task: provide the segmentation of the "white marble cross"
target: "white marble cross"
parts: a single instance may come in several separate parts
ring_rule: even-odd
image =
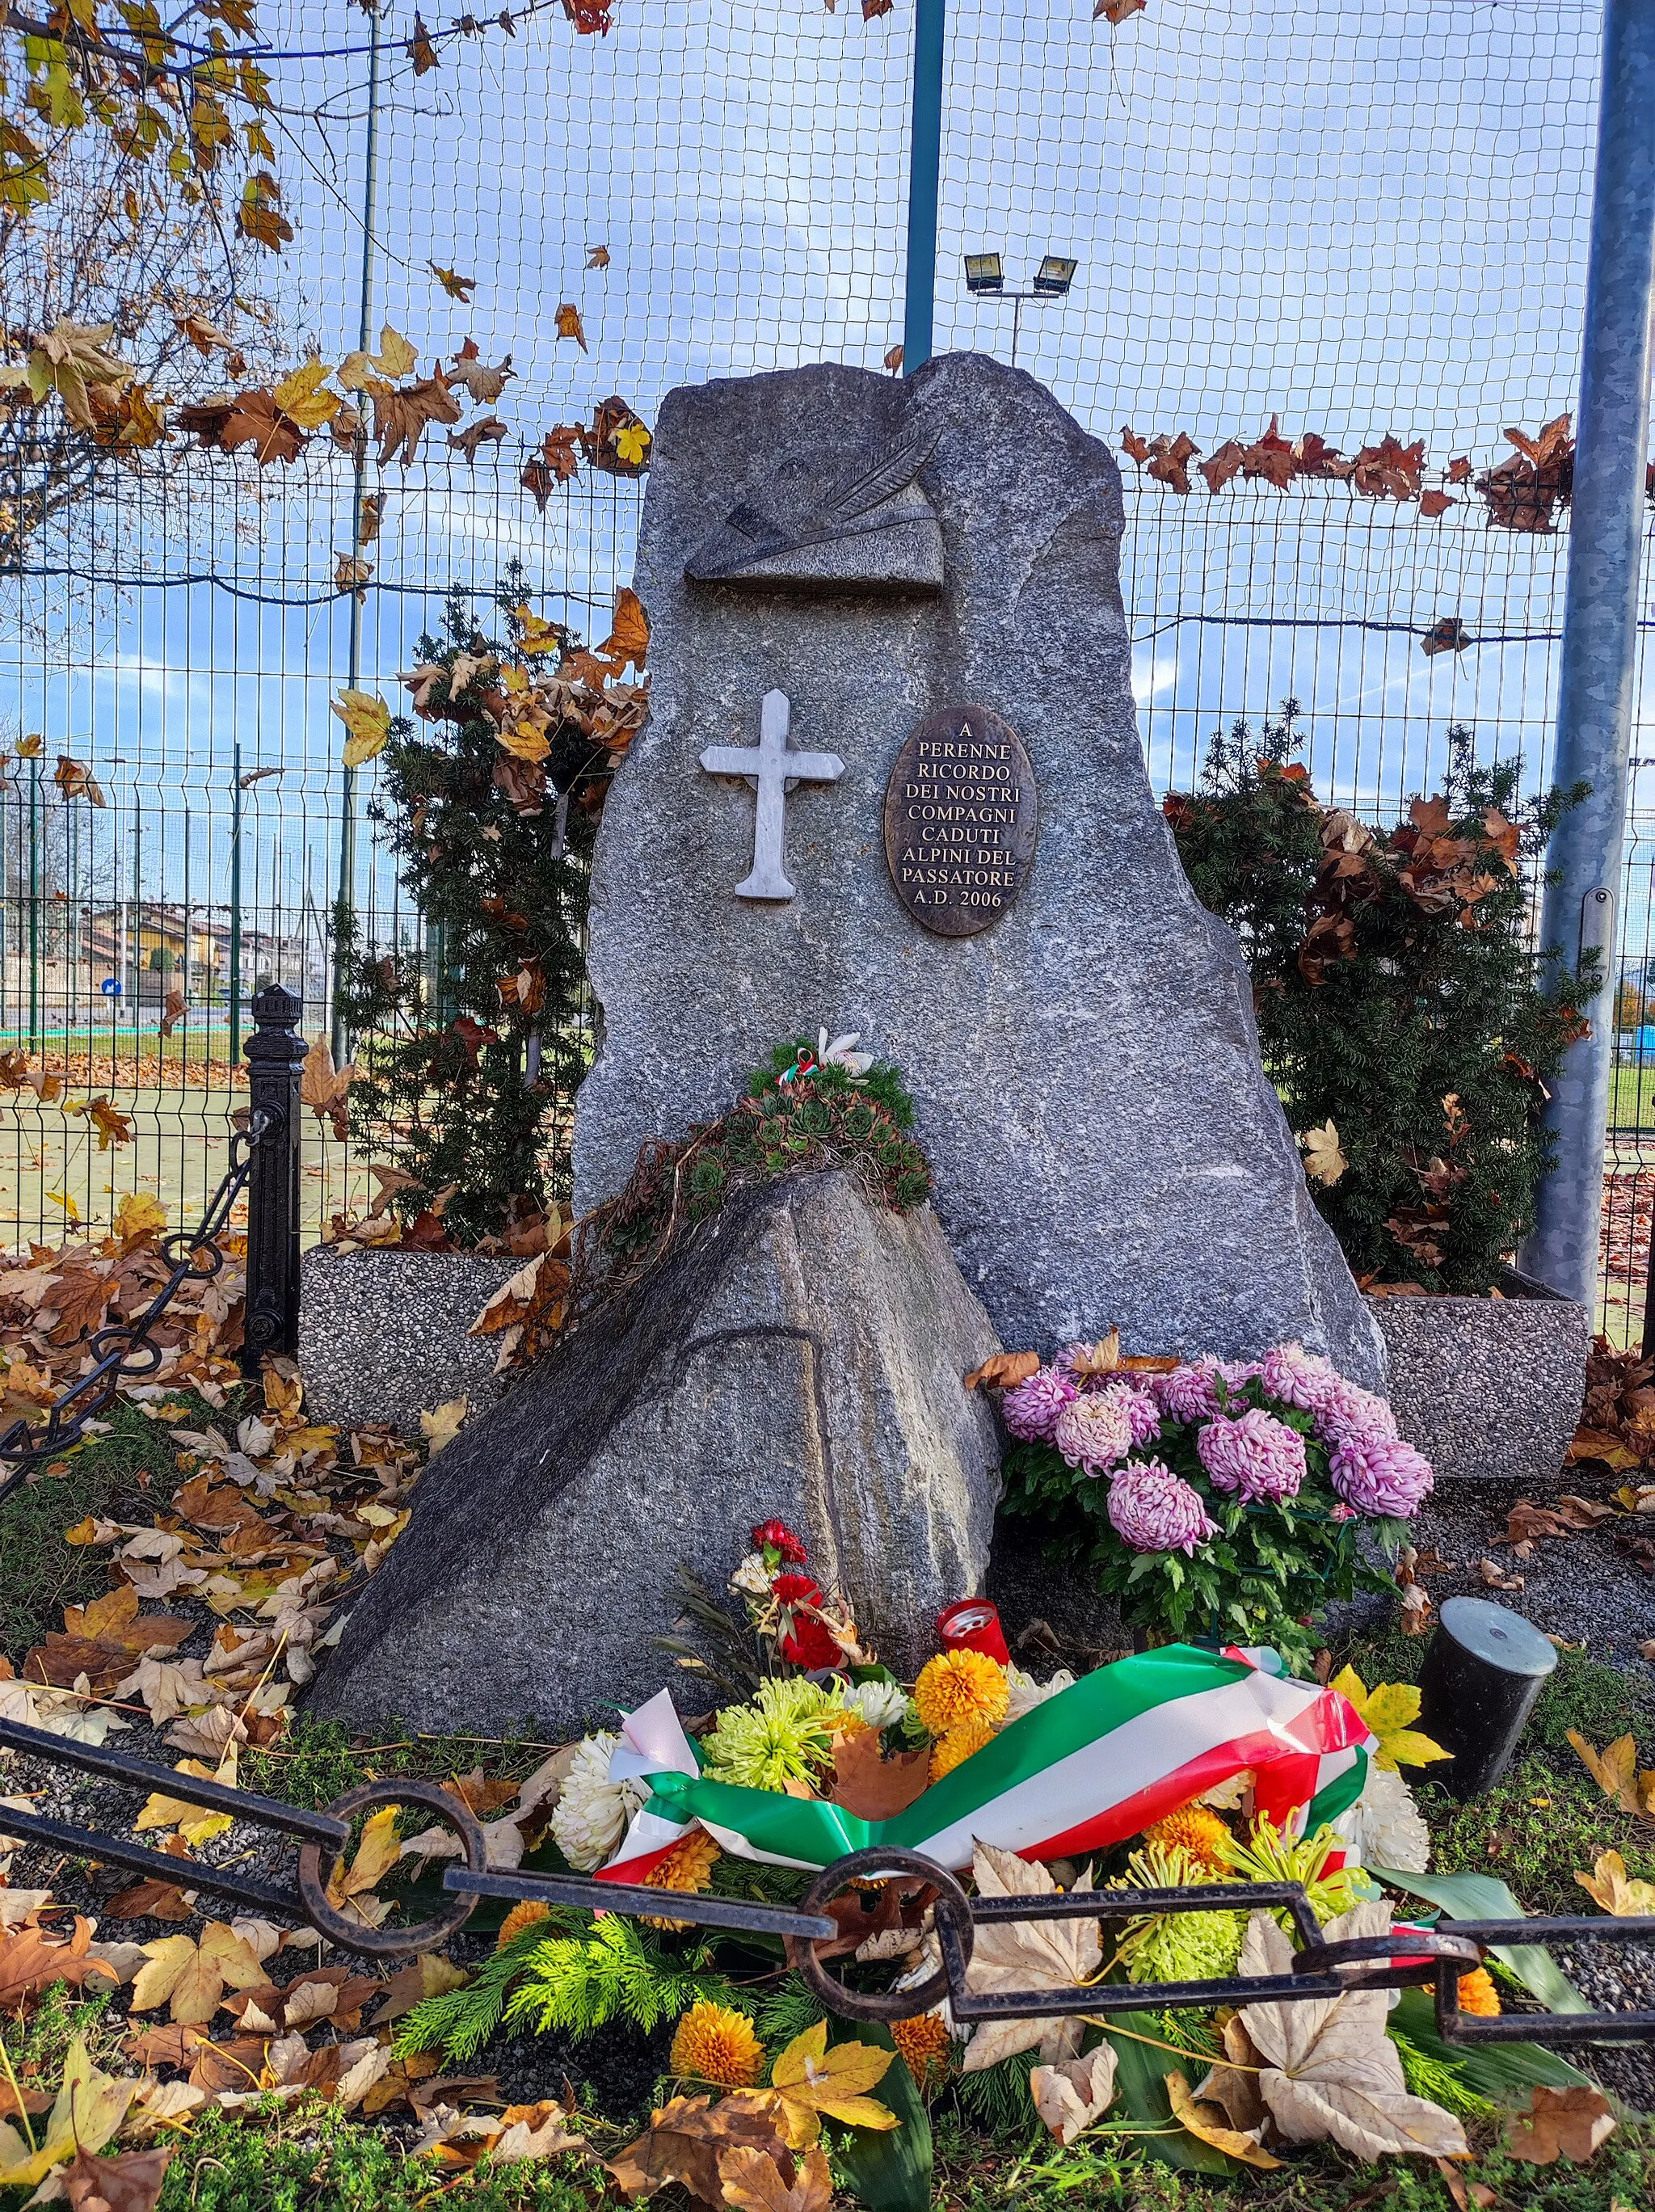
[[[759,747],[711,746],[700,754],[700,766],[710,774],[740,776],[755,785],[756,794],[753,871],[733,888],[735,896],[749,899],[785,901],[795,896],[796,888],[784,871],[785,793],[799,781],[833,781],[843,775],[846,763],[835,754],[791,751],[787,744],[791,708],[787,696],[774,689],[762,697]]]

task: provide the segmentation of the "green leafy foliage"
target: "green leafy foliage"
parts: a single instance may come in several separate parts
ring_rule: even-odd
[[[512,1987],[524,1972],[534,1954],[547,1940],[547,1920],[540,1920],[518,1933],[512,1940],[485,1959],[467,1986],[427,1999],[409,2011],[398,2030],[394,2047],[397,2056],[440,2048],[448,2060],[460,2063],[471,2058],[486,2044],[500,2025]],[[552,1917],[573,1923],[579,1916],[555,1914]]]
[[[928,1197],[932,1182],[929,1164],[912,1134],[913,1103],[894,1066],[876,1063],[858,1077],[837,1063],[824,1063],[797,1074],[802,1056],[815,1054],[818,1041],[803,1037],[774,1048],[770,1065],[750,1077],[745,1098],[718,1121],[695,1125],[682,1145],[646,1148],[631,1183],[607,1212],[601,1231],[603,1247],[621,1267],[658,1251],[672,1226],[706,1218],[740,1185],[828,1167],[846,1167],[860,1179],[871,1197],[899,1212],[910,1210]]]
[[[1301,762],[1298,704],[1289,699],[1258,738],[1245,720],[1214,737],[1199,792],[1168,797],[1165,808],[1196,896],[1238,931],[1251,969],[1262,1051],[1298,1133],[1333,1123],[1348,1165],[1333,1182],[1312,1182],[1312,1194],[1357,1274],[1416,1282],[1428,1290],[1486,1293],[1528,1230],[1549,1155],[1538,1111],[1568,1043],[1582,1031],[1578,1004],[1597,986],[1597,970],[1573,971],[1549,947],[1537,972],[1529,940],[1531,901],[1543,848],[1559,818],[1586,793],[1585,785],[1520,803],[1521,762],[1476,763],[1471,732],[1457,726],[1447,732],[1449,765],[1440,795],[1414,802],[1409,823],[1382,833],[1318,804]]]
[[[750,2003],[722,1974],[709,1969],[710,1953],[703,1948],[682,1961],[670,1956],[640,1926],[616,1915],[596,1919],[586,1935],[551,1937],[533,1947],[525,1963],[524,1979],[506,2001],[506,2017],[509,2032],[590,2033],[613,2020],[621,2018],[645,2033],[678,2016],[700,1998],[748,2011]]]
[[[1213,1485],[1195,1448],[1198,1425],[1163,1420],[1154,1455],[1197,1492],[1219,1533],[1189,1558],[1179,1552],[1139,1553],[1125,1543],[1107,1521],[1108,1485],[1070,1467],[1050,1443],[1014,1442],[1004,1457],[1003,1512],[1046,1520],[1053,1527],[1055,1547],[1072,1560],[1076,1542],[1084,1544],[1100,1590],[1118,1597],[1126,1621],[1164,1641],[1193,1636],[1228,1642],[1275,1644],[1290,1666],[1307,1668],[1319,1641],[1309,1621],[1328,1601],[1347,1600],[1358,1589],[1392,1591],[1392,1578],[1365,1556],[1358,1537],[1376,1530],[1389,1547],[1404,1523],[1333,1516],[1341,1502],[1331,1484],[1327,1447],[1316,1437],[1312,1416],[1269,1395],[1256,1377],[1238,1387],[1221,1385],[1221,1409],[1233,1416],[1263,1408],[1303,1437],[1307,1472],[1296,1497],[1281,1503],[1241,1504]]]
[[[417,1219],[436,1194],[453,1188],[440,1221],[452,1242],[472,1245],[567,1191],[567,1164],[548,1142],[555,1115],[584,1074],[589,1052],[579,1018],[587,996],[582,946],[589,860],[606,778],[606,750],[572,714],[546,733],[551,750],[543,763],[527,763],[505,750],[484,702],[499,702],[498,669],[521,641],[523,578],[509,571],[498,597],[509,618],[506,639],[484,635],[464,592],[450,594],[440,636],[421,635],[416,658],[445,673],[427,719],[394,718],[370,815],[400,860],[400,879],[425,923],[426,945],[381,955],[362,950],[349,907],[336,912],[343,1018],[358,1043],[359,1077],[349,1094],[351,1135],[418,1179],[391,1201],[405,1223]],[[527,975],[528,995],[505,996],[501,986]],[[465,655],[457,694],[450,679]]]

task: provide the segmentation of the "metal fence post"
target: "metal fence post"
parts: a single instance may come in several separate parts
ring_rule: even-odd
[[[250,1086],[250,1111],[255,1132],[249,1190],[246,1310],[241,1370],[250,1379],[257,1376],[266,1353],[294,1354],[297,1346],[300,1273],[300,1068],[307,1047],[297,1031],[304,1002],[280,985],[267,981],[251,1002],[255,1029],[246,1047]]]
[[[912,109],[903,354],[903,374],[912,376],[932,356],[933,344],[945,26],[945,0],[918,0]]]
[[[1540,1190],[1535,1229],[1521,1252],[1522,1267],[1568,1297],[1596,1304],[1604,1156],[1614,1073],[1615,912],[1621,885],[1639,605],[1640,548],[1648,426],[1652,288],[1655,272],[1655,0],[1605,0],[1603,60],[1559,695],[1556,775],[1560,782],[1590,781],[1591,795],[1561,822],[1549,847],[1541,939],[1572,964],[1581,950],[1602,948],[1603,988],[1584,1006],[1592,1033],[1569,1049],[1547,1109],[1546,1123],[1556,1139],[1555,1167]]]

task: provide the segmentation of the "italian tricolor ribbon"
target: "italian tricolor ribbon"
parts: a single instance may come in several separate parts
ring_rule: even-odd
[[[726,1852],[772,1863],[819,1869],[851,1851],[883,1845],[913,1850],[952,1869],[969,1865],[977,1839],[1038,1859],[1099,1852],[1130,1838],[1168,1813],[1247,1769],[1255,1771],[1255,1805],[1278,1826],[1313,1827],[1344,1811],[1361,1795],[1375,1738],[1339,1692],[1270,1672],[1234,1649],[1221,1654],[1179,1644],[1128,1657],[1093,1672],[1021,1717],[894,1818],[870,1823],[836,1806],[707,1779],[664,1690],[627,1719],[610,1776],[641,1783],[650,1794],[599,1879],[639,1881],[693,1824],[705,1828]]]

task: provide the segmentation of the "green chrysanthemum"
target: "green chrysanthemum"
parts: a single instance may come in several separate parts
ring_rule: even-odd
[[[1222,1978],[1235,1972],[1246,1930],[1246,1916],[1237,1910],[1152,1915],[1125,1923],[1119,1948],[1133,1983],[1175,1982]],[[1151,1841],[1131,1856],[1125,1877],[1111,1886],[1165,1889],[1208,1882],[1219,1878],[1185,1847]]]
[[[1345,1869],[1326,1873],[1328,1857],[1348,1848],[1347,1840],[1325,1824],[1311,1836],[1298,1839],[1276,1828],[1267,1817],[1260,1814],[1246,1842],[1231,1837],[1227,1847],[1230,1879],[1258,1882],[1297,1881],[1304,1887],[1309,1904],[1321,1926],[1349,1910],[1364,1896],[1375,1893],[1359,1869]],[[1285,1909],[1277,1909],[1274,1917],[1285,1929],[1292,1925]]]
[[[702,1742],[707,1778],[773,1792],[782,1791],[790,1781],[813,1786],[834,1755],[834,1736],[827,1716],[839,1710],[837,1700],[803,1677],[762,1681],[752,1702],[720,1711],[716,1728]]]

